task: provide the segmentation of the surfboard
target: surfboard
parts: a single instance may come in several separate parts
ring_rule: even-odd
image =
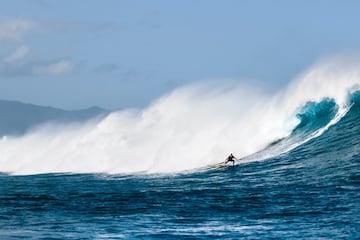
[[[226,162],[224,161],[222,162],[210,165],[209,164],[209,168],[214,168],[218,169],[231,167],[235,166],[237,164],[232,165],[234,164],[231,162],[224,163]],[[235,162],[236,162],[240,159],[235,158]]]

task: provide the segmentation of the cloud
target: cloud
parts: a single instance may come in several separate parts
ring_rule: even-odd
[[[32,68],[32,73],[38,75],[59,75],[71,72],[73,70],[74,66],[74,64],[67,60],[61,60],[57,62],[44,65],[40,65],[34,66]]]
[[[36,28],[36,24],[30,21],[25,20],[21,19],[12,19],[10,20],[6,20],[0,21],[0,40],[20,41],[30,32]]]
[[[32,58],[38,54],[34,53],[32,57],[29,56],[31,43],[28,38],[31,35],[33,42],[37,42],[41,43],[45,40],[44,36],[52,35],[75,34],[81,34],[85,32],[115,31],[119,26],[109,22],[98,23],[55,21],[36,21],[14,17],[5,19],[0,17],[0,47],[3,44],[11,43],[11,46],[16,46],[12,53],[6,56],[0,56],[0,75],[8,77],[22,77],[38,75],[45,75],[56,76],[68,73],[73,72],[75,65],[72,61],[64,60],[64,56],[55,56],[55,59],[47,59],[47,56],[38,56],[36,59]],[[117,71],[119,67],[114,64],[104,64],[95,70],[98,74]],[[48,42],[44,44],[52,44]]]
[[[4,58],[4,62],[8,63],[12,63],[20,60],[24,58],[28,55],[29,51],[28,47],[24,45],[23,45],[19,47],[13,53],[8,56]]]
[[[52,61],[42,62],[36,61],[15,63],[4,63],[0,64],[0,76],[9,77],[27,77],[36,75],[37,76],[41,75],[54,76],[58,76],[64,74],[70,73],[74,70],[75,64],[68,60],[54,60]]]

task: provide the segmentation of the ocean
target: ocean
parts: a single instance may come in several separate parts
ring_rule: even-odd
[[[71,125],[51,124],[39,127],[22,136],[4,136],[0,143],[1,152],[0,163],[0,239],[360,239],[360,93],[356,85],[360,77],[347,69],[340,72],[330,71],[327,65],[314,67],[280,93],[266,95],[253,89],[244,91],[244,85],[237,89],[199,86],[178,90],[158,100],[143,111],[130,110],[115,112],[100,120]],[[239,158],[234,167],[215,168],[231,151]]]

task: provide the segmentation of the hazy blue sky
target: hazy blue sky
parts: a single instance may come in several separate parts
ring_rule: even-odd
[[[155,0],[100,0],[96,1],[84,0],[53,1],[41,0],[0,0],[0,99],[16,100],[71,109],[96,105],[107,108],[136,107],[143,106],[156,97],[176,87],[196,81],[210,79],[237,79],[241,81],[255,80],[269,87],[281,86],[322,57],[343,52],[360,50],[360,1],[303,0],[293,1],[220,0],[216,1],[204,0],[159,1]]]

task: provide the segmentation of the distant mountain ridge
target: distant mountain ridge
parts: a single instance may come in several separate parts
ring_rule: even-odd
[[[58,108],[48,107],[24,103],[16,101],[0,100],[0,136],[9,135],[21,135],[25,133],[32,128],[38,125],[49,122],[56,122],[67,123],[90,120],[92,118],[98,117],[102,117],[106,116],[109,112],[108,110],[97,107],[91,107],[86,109],[80,110],[63,110]]]

